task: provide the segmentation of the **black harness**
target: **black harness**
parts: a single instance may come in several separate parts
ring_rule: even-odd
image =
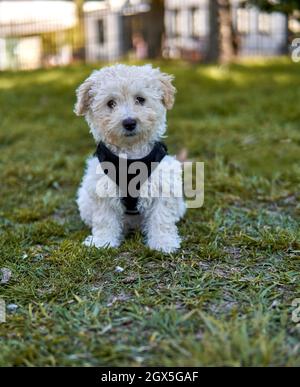
[[[136,184],[137,195],[131,196],[128,192],[128,187],[131,181],[141,173],[139,169],[133,173],[129,173],[129,169],[132,164],[136,162],[143,163],[147,170],[147,174],[141,182],[144,183],[151,175],[157,166],[168,153],[166,145],[161,142],[156,142],[151,152],[146,157],[139,159],[124,159],[116,155],[107,148],[103,142],[100,142],[95,153],[102,167],[105,174],[119,186],[123,196],[121,199],[125,209],[125,213],[129,215],[139,215],[138,206],[139,193],[140,189],[140,183]],[[110,169],[105,167],[105,162],[108,162],[112,164],[116,173],[111,173]],[[122,176],[127,173],[126,186],[122,183]]]

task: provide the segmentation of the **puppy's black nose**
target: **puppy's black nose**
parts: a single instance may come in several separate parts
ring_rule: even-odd
[[[137,121],[136,120],[131,118],[128,118],[124,120],[122,124],[123,124],[123,126],[126,130],[131,132],[131,131],[135,130],[137,125]]]

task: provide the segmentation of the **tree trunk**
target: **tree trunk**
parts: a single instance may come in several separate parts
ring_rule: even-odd
[[[289,54],[289,48],[291,43],[290,39],[291,39],[289,27],[290,14],[286,13],[285,16],[286,17],[285,26],[286,39],[285,44],[282,48],[282,54],[287,55]]]
[[[162,43],[164,32],[164,0],[151,0],[150,3],[151,9],[147,15],[146,38],[148,46],[148,52],[149,58],[156,58],[161,56],[162,50]]]
[[[232,16],[230,0],[209,0],[209,24],[210,26],[209,41],[206,60],[209,62],[220,62],[225,64],[231,62],[235,54],[235,40],[233,28],[232,23]]]
[[[84,0],[74,0],[76,7],[77,21],[77,25],[74,32],[74,56],[79,59],[84,59],[85,55],[85,40],[84,23],[84,19],[83,6]]]
[[[209,3],[209,37],[208,48],[206,57],[206,61],[211,63],[216,62],[218,62],[220,56],[219,33],[220,35],[219,16],[219,1],[217,0],[210,0]]]
[[[230,63],[234,57],[234,40],[232,24],[232,16],[230,0],[219,0],[219,21],[220,29],[219,33],[220,45],[220,57],[219,59],[221,63],[226,64]]]

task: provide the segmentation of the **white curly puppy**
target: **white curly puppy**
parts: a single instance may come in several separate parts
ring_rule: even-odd
[[[128,229],[140,227],[145,235],[147,245],[152,249],[168,253],[176,251],[180,246],[180,239],[176,224],[184,214],[186,208],[182,193],[182,164],[173,157],[167,155],[166,148],[160,141],[166,130],[166,112],[173,107],[176,90],[172,84],[173,77],[163,73],[149,65],[141,66],[128,66],[119,64],[93,72],[77,90],[77,102],[75,106],[75,114],[85,116],[97,145],[97,150],[93,158],[88,159],[86,172],[79,190],[77,201],[82,219],[92,230],[92,235],[86,239],[85,245],[99,247],[118,247]],[[121,171],[121,165],[124,161],[128,162],[128,169],[132,161],[140,161],[146,164],[146,176],[138,187],[137,196],[125,195],[118,176],[113,178],[103,166],[103,162],[110,162],[116,167],[117,173]],[[137,175],[125,168],[125,173],[129,182]],[[155,168],[148,168],[151,163],[157,163]]]

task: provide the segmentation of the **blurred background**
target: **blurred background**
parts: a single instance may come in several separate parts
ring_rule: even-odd
[[[170,58],[175,59],[181,58],[193,62],[231,62],[235,57],[276,56],[288,53],[291,42],[300,31],[299,14],[300,2],[296,0],[184,0],[101,0],[95,1],[73,0],[0,0],[0,70],[22,70],[67,65],[79,61],[90,63],[100,61],[114,61],[127,58],[138,59]]]

